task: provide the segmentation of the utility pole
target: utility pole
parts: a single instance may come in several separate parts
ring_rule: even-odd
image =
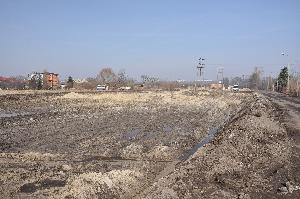
[[[223,91],[224,87],[224,76],[223,78],[224,67],[218,67],[217,70],[217,80],[219,85],[221,81],[222,88]],[[219,82],[219,78],[222,80],[220,81]]]
[[[223,79],[224,81],[223,77],[224,67],[218,67],[217,70],[217,80],[219,83],[219,77],[222,77],[220,78],[222,83],[223,85]]]
[[[197,68],[199,71],[199,79],[201,83],[201,76],[203,76],[203,71],[205,64],[202,62],[206,59],[200,57],[198,60],[199,60]],[[204,79],[203,80],[204,82]]]

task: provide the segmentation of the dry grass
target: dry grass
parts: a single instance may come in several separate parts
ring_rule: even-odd
[[[57,99],[65,99],[80,100],[86,103],[89,101],[98,101],[104,105],[109,106],[129,105],[131,104],[152,102],[158,104],[164,105],[165,104],[170,105],[190,107],[211,105],[212,104],[217,107],[222,108],[226,108],[230,104],[238,104],[241,102],[239,98],[235,97],[230,92],[223,96],[222,94],[211,97],[212,93],[207,92],[203,92],[199,95],[187,95],[182,91],[178,91],[174,92],[158,92],[136,93],[112,93],[90,94],[82,94],[71,92]],[[243,95],[242,93],[238,95]]]
[[[76,198],[80,199],[91,198],[99,198],[100,195],[106,198],[117,198],[115,197],[127,198],[133,193],[140,187],[139,179],[143,177],[141,173],[135,171],[129,170],[113,170],[106,173],[98,173],[94,172],[81,174],[68,181],[67,185],[64,189],[62,193],[56,196],[58,198]]]

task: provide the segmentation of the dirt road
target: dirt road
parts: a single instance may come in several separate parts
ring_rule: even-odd
[[[297,183],[298,184],[300,184],[300,99],[298,98],[290,97],[286,95],[274,92],[264,92],[263,94],[268,97],[271,101],[277,104],[285,113],[283,121],[282,121],[286,128],[289,136],[292,142],[291,153],[291,166],[292,170],[291,179]],[[300,198],[300,195],[297,195],[298,198]]]

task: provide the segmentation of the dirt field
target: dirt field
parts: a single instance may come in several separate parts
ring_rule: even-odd
[[[185,90],[173,92],[111,93],[96,93],[16,92],[3,91],[0,96],[0,195],[4,198],[264,198],[299,197],[299,173],[295,166],[296,162],[291,154],[294,143],[284,124],[285,112],[262,95],[249,93],[195,92]]]

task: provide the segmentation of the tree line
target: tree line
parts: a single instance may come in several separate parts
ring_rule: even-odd
[[[262,73],[263,73],[262,69],[256,68],[255,68],[253,73],[250,76],[248,81],[249,85],[249,89],[250,88],[254,90],[265,90],[281,92],[296,96],[300,96],[300,73],[298,72],[293,72],[289,71],[288,67],[283,67],[280,71],[277,78],[276,78],[269,76],[262,77]]]

